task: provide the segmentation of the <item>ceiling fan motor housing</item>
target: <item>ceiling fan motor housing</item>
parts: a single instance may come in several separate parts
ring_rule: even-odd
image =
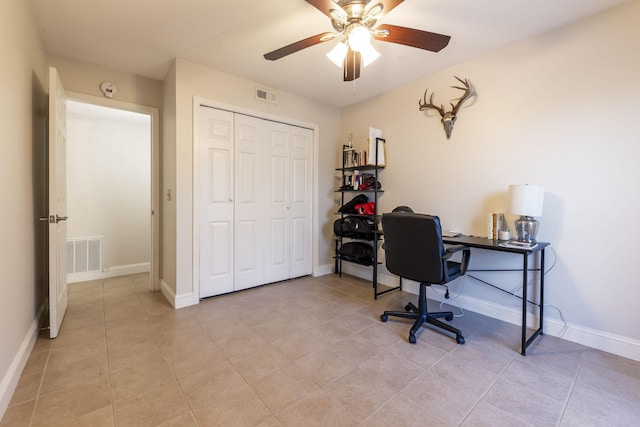
[[[337,32],[342,32],[349,28],[349,24],[357,23],[362,25],[369,29],[373,27],[377,21],[376,17],[379,15],[383,8],[382,2],[365,11],[367,4],[372,0],[343,0],[336,3],[338,8],[330,10],[330,13],[332,25]]]

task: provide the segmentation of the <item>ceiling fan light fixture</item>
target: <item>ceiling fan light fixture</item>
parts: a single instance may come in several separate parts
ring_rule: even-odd
[[[363,19],[363,21],[367,21],[373,19],[374,19],[381,13],[383,9],[383,5],[379,2],[378,4],[372,7],[367,13]]]
[[[371,36],[370,31],[365,27],[359,24],[352,24],[352,25],[348,34],[348,42],[351,49],[357,52],[360,52],[368,46],[370,46]]]
[[[378,37],[387,37],[390,35],[390,31],[387,29],[376,29],[374,32],[375,36]]]
[[[330,51],[326,55],[334,64],[340,68],[343,68],[344,60],[348,50],[347,44],[344,42],[340,42]]]
[[[362,61],[363,66],[366,67],[370,64],[376,60],[381,56],[379,52],[374,48],[372,44],[369,43],[367,46],[360,51],[361,55]]]
[[[347,23],[347,16],[343,9],[330,9],[329,12],[329,16],[333,19],[339,21],[343,23]]]

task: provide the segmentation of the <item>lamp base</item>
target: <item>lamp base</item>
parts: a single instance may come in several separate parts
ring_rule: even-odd
[[[515,228],[517,237],[517,241],[535,244],[537,240],[535,240],[539,226],[539,222],[530,216],[522,216],[515,221]]]

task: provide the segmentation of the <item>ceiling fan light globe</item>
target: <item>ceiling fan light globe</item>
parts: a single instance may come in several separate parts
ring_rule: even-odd
[[[343,42],[339,42],[331,51],[326,54],[329,59],[340,68],[343,66],[345,57],[347,53],[348,49],[347,45]]]
[[[370,64],[376,60],[381,56],[379,52],[369,43],[365,48],[360,51],[363,66],[366,67]]]
[[[349,45],[351,49],[357,52],[360,52],[368,46],[370,46],[371,36],[370,31],[365,27],[361,25],[358,25],[353,27],[349,33],[348,38]]]

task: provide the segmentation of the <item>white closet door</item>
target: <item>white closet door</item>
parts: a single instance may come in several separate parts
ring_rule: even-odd
[[[265,177],[268,182],[267,193],[268,197],[267,216],[265,264],[265,277],[267,283],[290,279],[290,256],[291,250],[290,243],[291,229],[290,214],[290,178],[290,126],[281,123],[265,121],[264,125],[267,131],[266,158],[267,173]]]
[[[200,127],[199,131],[200,163],[200,208],[201,216],[200,223],[199,246],[200,253],[199,258],[200,294],[202,298],[234,291],[234,223],[234,193],[234,117],[233,113],[206,107],[200,107]]]
[[[267,186],[265,178],[265,158],[266,134],[263,120],[253,117],[235,114],[235,123],[236,138],[235,145],[235,164],[236,168],[235,181],[235,261],[235,290],[240,290],[260,285],[266,283],[264,275],[264,265],[266,192]]]
[[[207,107],[200,107],[199,151],[200,157],[200,209],[201,213],[199,242],[200,280],[200,298],[207,297],[310,274],[312,270],[311,252],[312,220],[312,157],[313,131],[267,120]]]
[[[313,173],[312,166],[313,144],[313,130],[297,127],[291,127],[290,147],[290,207],[289,212],[290,224],[290,278],[312,274],[312,193]]]

